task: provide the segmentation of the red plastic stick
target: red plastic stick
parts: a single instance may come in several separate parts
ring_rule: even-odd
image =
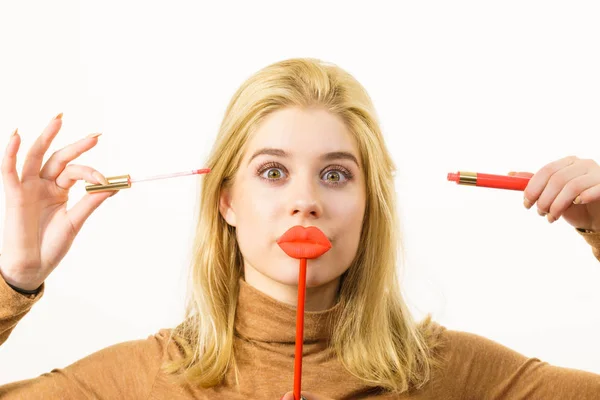
[[[304,320],[305,297],[306,291],[306,280],[307,258],[301,258],[299,271],[298,296],[296,322],[296,335],[294,367],[294,385],[293,390],[295,399],[299,400],[301,393],[302,362],[303,346]]]
[[[289,256],[296,259],[300,259],[299,277],[298,284],[298,297],[296,321],[296,332],[293,391],[295,400],[300,400],[301,396],[302,361],[303,351],[304,316],[306,288],[307,259],[317,258],[326,252],[332,247],[328,238],[316,227],[312,226],[307,228],[298,225],[291,228],[280,237],[277,242],[284,252]]]

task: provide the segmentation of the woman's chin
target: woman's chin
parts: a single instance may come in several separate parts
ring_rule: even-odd
[[[293,260],[292,262],[286,261],[282,267],[276,271],[272,271],[271,278],[279,283],[291,286],[298,286],[299,280],[299,260]],[[306,275],[306,287],[315,287],[327,283],[326,275],[324,277],[323,271],[319,271],[315,268],[311,268],[310,264],[311,260],[308,260]]]

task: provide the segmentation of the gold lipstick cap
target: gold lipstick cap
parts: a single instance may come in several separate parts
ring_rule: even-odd
[[[459,179],[458,184],[473,186],[476,186],[477,182],[477,173],[465,171],[459,171]]]
[[[107,185],[101,184],[94,184],[86,186],[86,191],[91,193],[95,192],[106,191],[112,191],[124,189],[131,187],[130,176],[129,174],[125,175],[110,177],[106,177],[108,183]]]

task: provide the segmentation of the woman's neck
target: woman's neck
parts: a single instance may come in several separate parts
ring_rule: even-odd
[[[244,271],[244,280],[251,286],[280,302],[296,307],[297,303],[298,293],[297,294],[298,287],[283,284],[274,280],[263,274],[253,267],[245,264]],[[322,285],[315,287],[306,287],[305,311],[322,311],[331,308],[336,304],[340,279],[339,277],[334,280]]]

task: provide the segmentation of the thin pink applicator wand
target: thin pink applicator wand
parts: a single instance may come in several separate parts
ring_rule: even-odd
[[[142,178],[132,179],[129,174],[110,177],[106,177],[108,184],[94,184],[86,186],[86,191],[90,193],[104,191],[112,191],[131,188],[132,183],[170,178],[174,177],[210,173],[209,167],[204,169],[199,169],[175,173],[158,175]]]

